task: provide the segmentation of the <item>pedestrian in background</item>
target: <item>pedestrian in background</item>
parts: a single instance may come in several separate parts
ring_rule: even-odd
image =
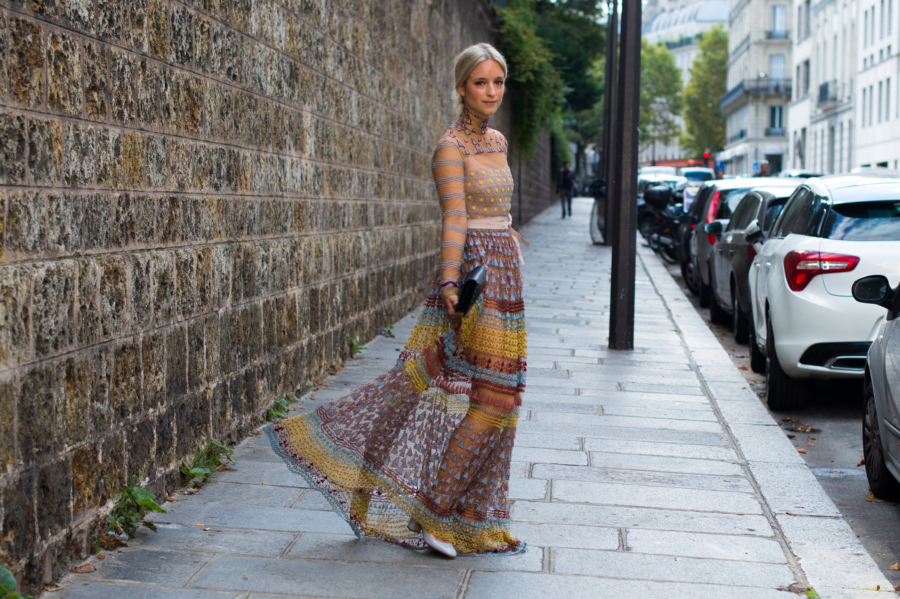
[[[459,117],[438,141],[431,165],[442,209],[441,258],[421,315],[394,368],[344,397],[307,414],[279,421],[266,428],[276,452],[324,496],[360,537],[375,537],[413,548],[430,547],[450,557],[465,554],[514,554],[525,550],[525,544],[510,535],[509,488],[510,462],[526,371],[526,336],[519,236],[510,226],[513,182],[507,159],[508,140],[487,124],[502,102],[508,68],[502,54],[485,42],[465,49],[454,61],[455,102]],[[466,314],[457,311],[462,277],[481,265],[488,269],[483,293]]]
[[[571,217],[571,208],[575,187],[575,177],[569,167],[569,162],[565,162],[559,173],[557,183],[557,188],[562,208],[562,218],[565,218],[568,211],[568,216]]]

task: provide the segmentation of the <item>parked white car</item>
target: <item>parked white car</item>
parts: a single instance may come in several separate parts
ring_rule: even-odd
[[[747,240],[756,243],[758,253],[751,266],[749,275],[752,315],[751,351],[765,355],[768,406],[776,410],[799,409],[806,404],[804,379],[862,378],[865,370],[866,354],[884,317],[884,310],[876,306],[857,303],[852,297],[851,286],[855,280],[870,274],[885,274],[893,287],[900,282],[900,179],[882,177],[872,172],[810,179],[798,188],[789,199],[763,245],[755,232],[748,233]]]

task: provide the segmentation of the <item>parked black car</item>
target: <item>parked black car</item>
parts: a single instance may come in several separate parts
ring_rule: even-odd
[[[722,311],[730,319],[735,340],[741,343],[747,343],[750,332],[751,307],[748,274],[757,250],[746,241],[744,235],[747,225],[756,220],[766,236],[789,197],[800,183],[799,179],[758,188],[747,193],[737,206],[728,222],[717,220],[705,225],[705,232],[714,235],[718,240],[711,255],[712,289],[713,294],[711,308],[717,312],[717,317],[722,320]],[[756,367],[764,368],[764,362],[757,361]]]
[[[712,305],[711,270],[710,256],[717,237],[704,231],[702,227],[716,220],[728,220],[736,207],[747,193],[755,187],[777,185],[785,180],[774,178],[761,178],[737,178],[708,181],[701,188],[681,226],[682,239],[680,260],[684,277],[690,290],[700,296],[700,306],[714,309]],[[727,315],[714,311],[711,315],[715,323],[722,324],[727,323]]]

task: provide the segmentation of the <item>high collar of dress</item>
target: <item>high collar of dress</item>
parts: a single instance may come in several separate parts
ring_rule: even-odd
[[[459,118],[459,127],[468,134],[485,134],[487,131],[489,117],[484,117],[477,114],[467,108],[465,108]]]

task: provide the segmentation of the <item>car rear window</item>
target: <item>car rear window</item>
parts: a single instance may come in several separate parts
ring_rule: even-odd
[[[745,189],[736,189],[722,192],[722,196],[724,196],[724,201],[720,198],[716,219],[729,219],[741,201],[751,189],[747,188]]]
[[[823,232],[823,237],[842,240],[867,241],[900,240],[900,200],[879,201],[846,203],[832,206],[825,221]]]
[[[699,171],[687,171],[683,172],[683,176],[688,179],[694,181],[699,181],[701,182],[710,180],[713,178],[711,173],[707,172]]]

